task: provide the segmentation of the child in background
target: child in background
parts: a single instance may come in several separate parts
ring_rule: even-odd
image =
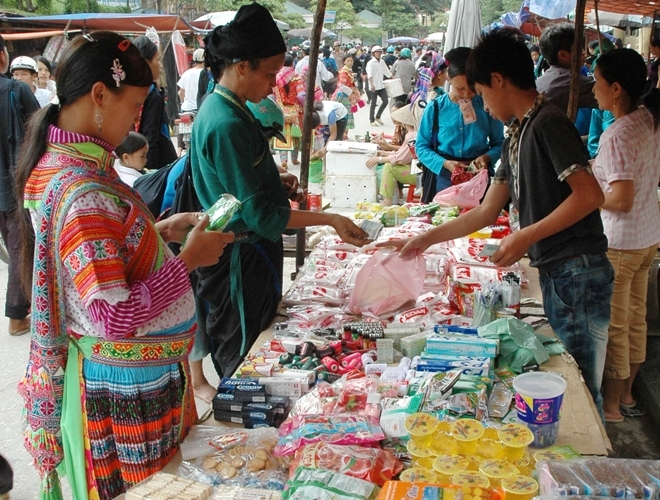
[[[114,168],[123,182],[132,187],[136,179],[140,177],[145,173],[144,169],[147,162],[147,155],[149,148],[148,142],[145,136],[136,132],[129,132],[120,145],[116,148],[115,153],[117,157],[115,161]]]

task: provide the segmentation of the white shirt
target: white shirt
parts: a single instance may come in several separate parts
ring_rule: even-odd
[[[144,175],[132,168],[121,165],[121,164],[117,158],[114,164],[114,168],[117,173],[122,181],[129,186],[132,187],[136,179]]]
[[[197,110],[197,101],[198,87],[200,75],[203,68],[191,68],[184,72],[177,83],[178,87],[184,90],[184,99],[181,105],[182,111],[193,111]]]
[[[316,80],[315,82],[316,86],[321,87],[322,85],[322,81],[328,81],[335,76],[328,70],[319,58],[316,71]],[[309,56],[306,55],[296,64],[295,69],[295,73],[300,76],[302,76],[304,70],[309,67]]]
[[[366,69],[367,75],[376,91],[384,88],[383,79],[384,76],[391,77],[391,73],[385,62],[382,57],[379,59],[372,57],[367,64]]]
[[[322,101],[323,109],[318,111],[320,121],[320,125],[334,125],[338,121],[344,118],[348,115],[348,111],[342,103],[334,101]]]
[[[34,95],[37,100],[42,108],[49,104],[50,102],[50,98],[51,94],[52,93],[45,89],[37,88],[36,89]]]

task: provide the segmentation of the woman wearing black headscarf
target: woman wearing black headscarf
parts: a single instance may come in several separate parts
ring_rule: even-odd
[[[230,223],[227,229],[241,235],[217,265],[199,270],[198,297],[209,303],[206,330],[212,343],[216,369],[221,376],[231,376],[258,336],[273,320],[281,295],[283,267],[283,247],[281,235],[285,229],[316,225],[332,225],[346,242],[362,246],[365,242],[365,233],[348,219],[339,215],[294,210],[290,208],[288,196],[296,196],[298,181],[293,175],[279,172],[270,152],[268,142],[254,116],[246,106],[246,102],[258,103],[272,93],[276,77],[284,62],[286,47],[282,36],[269,12],[261,5],[255,3],[241,7],[233,21],[226,26],[216,28],[205,40],[205,61],[218,84],[198,111],[191,142],[191,161],[195,188],[203,208],[207,210],[225,193],[233,194],[242,204],[240,212]]]
[[[149,65],[154,79],[154,83],[144,103],[139,122],[138,132],[147,138],[149,146],[146,169],[158,169],[175,161],[178,157],[170,136],[167,114],[165,108],[165,102],[157,87],[163,69],[161,53],[157,45],[146,36],[139,36],[133,42]]]

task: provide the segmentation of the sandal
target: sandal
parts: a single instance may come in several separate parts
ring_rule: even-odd
[[[644,411],[640,409],[635,407],[631,408],[620,405],[620,411],[623,416],[629,418],[637,418],[641,417],[645,415]]]
[[[621,423],[625,421],[625,419],[624,417],[618,418],[609,418],[605,417],[604,419],[605,423]]]
[[[638,402],[633,400],[633,402],[629,404],[624,403],[620,403],[620,407],[630,409],[636,408]]]

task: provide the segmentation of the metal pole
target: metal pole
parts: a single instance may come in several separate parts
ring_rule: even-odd
[[[303,130],[301,144],[301,158],[300,185],[302,190],[306,190],[308,186],[309,163],[311,154],[312,128],[312,117],[317,68],[318,64],[318,52],[324,20],[326,7],[326,0],[319,0],[314,18],[314,22],[312,30],[311,42],[307,76],[303,123]],[[296,270],[304,265],[306,240],[305,235],[305,228],[298,229],[296,245]],[[307,209],[304,204],[300,209]]]
[[[597,33],[598,37],[599,55],[599,56],[603,54],[602,49],[601,36],[599,18],[598,5],[598,1],[600,0],[594,0],[594,8],[596,24]]]
[[[571,76],[569,101],[567,113],[572,122],[575,120],[577,114],[580,85],[581,68],[583,63],[583,54],[584,20],[586,4],[586,0],[577,0],[575,12],[575,37],[572,50]]]

